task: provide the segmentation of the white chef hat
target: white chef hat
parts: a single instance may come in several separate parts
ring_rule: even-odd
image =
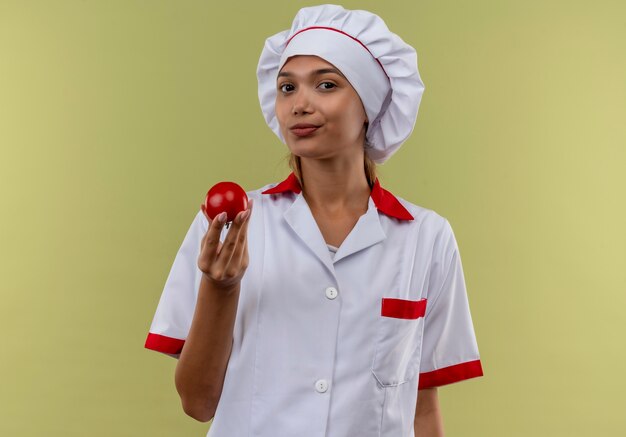
[[[414,127],[424,87],[417,66],[417,55],[415,49],[406,43],[397,35],[391,32],[381,18],[365,10],[347,10],[338,5],[327,4],[299,9],[294,19],[291,29],[280,32],[266,39],[257,69],[259,99],[265,120],[274,133],[285,143],[275,112],[276,84],[278,72],[291,55],[316,55],[337,67],[345,76],[361,98],[369,123],[366,141],[372,146],[365,149],[368,154],[378,165],[384,163],[410,135]]]

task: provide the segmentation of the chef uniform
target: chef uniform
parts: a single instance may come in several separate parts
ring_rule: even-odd
[[[255,204],[248,226],[249,264],[242,281],[233,335],[233,345],[217,410],[207,437],[412,437],[418,389],[440,386],[483,375],[466,289],[458,245],[449,222],[435,212],[412,203],[384,189],[377,178],[373,185],[367,210],[338,248],[327,245],[304,197],[298,180],[292,172],[285,180],[246,192]],[[339,68],[359,93],[370,119],[367,153],[382,164],[412,132],[423,85],[418,74],[414,50],[389,31],[380,18],[366,11],[348,11],[333,4],[300,9],[291,29],[268,38],[257,70],[260,102],[268,124],[282,141],[270,100],[277,73],[291,53],[319,55]],[[185,236],[165,284],[144,347],[176,356],[181,352],[191,325],[202,274],[197,265],[201,241],[210,226],[202,212],[198,212]],[[363,68],[378,68],[383,74],[369,81],[381,80],[382,97],[365,90],[365,79],[351,76]],[[360,54],[344,63],[318,43],[320,35],[339,50],[361,50]],[[370,62],[368,67],[349,69],[349,63]],[[228,231],[224,226],[221,237],[223,241]],[[381,52],[374,55],[377,43]]]

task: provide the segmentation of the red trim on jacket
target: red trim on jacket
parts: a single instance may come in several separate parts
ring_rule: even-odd
[[[146,340],[145,344],[145,348],[165,353],[173,354],[177,354],[181,353],[185,340],[181,339],[173,338],[153,333],[149,333]]]
[[[457,382],[467,379],[483,376],[483,372],[480,360],[475,360],[454,365],[428,372],[420,373],[419,378],[418,389],[422,389],[440,386]]]
[[[384,298],[383,296],[381,307],[381,316],[394,318],[409,319],[416,319],[425,315],[427,301],[426,297],[417,301],[393,298]]]
[[[414,218],[409,212],[392,193],[386,190],[381,187],[377,177],[370,194],[378,210],[389,216],[402,220],[414,220]],[[301,193],[301,187],[295,174],[292,171],[287,178],[274,187],[262,192],[262,194],[276,194],[291,191],[297,194]]]

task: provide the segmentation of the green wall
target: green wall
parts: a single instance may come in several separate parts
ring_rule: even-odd
[[[173,382],[175,360],[142,347],[174,255],[208,188],[219,180],[236,180],[249,191],[287,176],[286,149],[264,123],[258,102],[255,70],[265,38],[287,28],[299,7],[316,3],[292,1],[221,3],[194,1],[0,1],[0,330],[2,337],[0,407],[0,436],[204,436],[209,427],[184,415]],[[343,1],[343,7],[378,12],[392,30],[417,49],[420,72],[426,86],[414,133],[398,153],[379,169],[382,186],[402,197],[439,213],[451,221],[461,250],[470,301],[485,376],[438,389],[448,436],[612,436],[625,432],[626,300],[626,55],[626,4],[621,1],[474,1]]]

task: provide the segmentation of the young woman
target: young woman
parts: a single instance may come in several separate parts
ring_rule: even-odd
[[[146,347],[178,357],[175,379],[185,412],[200,421],[213,420],[208,437],[254,436],[361,437],[444,436],[436,387],[483,375],[473,327],[458,248],[450,223],[436,213],[395,196],[381,186],[374,166],[387,160],[411,134],[424,86],[419,76],[415,51],[389,30],[380,18],[366,11],[349,11],[333,4],[300,9],[291,28],[267,39],[257,70],[261,106],[268,125],[290,149],[292,173],[284,180],[249,192],[250,204],[227,231],[220,216],[211,222],[203,208],[195,218],[173,263],[146,342]]]

